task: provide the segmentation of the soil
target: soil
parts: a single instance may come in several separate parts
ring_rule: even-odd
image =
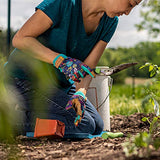
[[[8,145],[0,142],[0,159],[5,160],[5,159],[36,160],[50,160],[54,159],[59,160],[77,160],[81,159],[86,160],[120,160],[149,159],[156,160],[160,159],[160,149],[156,151],[151,147],[152,151],[150,157],[146,158],[145,157],[141,158],[137,156],[126,157],[121,144],[125,142],[128,135],[135,135],[140,132],[149,131],[149,122],[142,122],[141,119],[145,116],[150,117],[151,120],[154,115],[152,114],[145,115],[143,114],[138,113],[128,116],[117,115],[111,117],[111,132],[118,132],[120,131],[124,133],[124,137],[112,139],[103,139],[99,137],[91,139],[75,140],[66,139],[66,140],[57,139],[53,139],[43,138],[35,140],[36,139],[29,139],[25,137],[21,136],[17,137],[16,144]]]

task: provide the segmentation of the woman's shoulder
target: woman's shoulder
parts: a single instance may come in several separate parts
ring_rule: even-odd
[[[43,0],[42,2],[46,3],[47,4],[52,4],[56,3],[68,5],[71,4],[75,4],[77,0]]]
[[[47,5],[48,6],[54,6],[55,4],[62,7],[64,9],[69,7],[70,6],[74,6],[79,3],[80,0],[43,0],[42,3],[43,4]]]
[[[60,0],[63,4],[68,5],[76,5],[74,4],[78,3],[79,0]]]

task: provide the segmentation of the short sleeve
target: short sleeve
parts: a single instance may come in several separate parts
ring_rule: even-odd
[[[113,18],[111,18],[107,17],[106,20],[104,27],[104,28],[103,32],[101,36],[101,40],[102,40],[108,43],[112,37],[117,27],[118,21],[118,17],[117,16]]]
[[[62,0],[43,0],[36,8],[36,10],[39,9],[43,11],[53,22],[53,26],[51,27],[54,27],[59,21],[62,13],[61,12],[62,4]]]

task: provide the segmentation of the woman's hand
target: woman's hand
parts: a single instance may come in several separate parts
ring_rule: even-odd
[[[95,74],[90,67],[85,64],[79,60],[74,58],[68,57],[66,55],[62,54],[58,55],[53,61],[53,65],[60,70],[60,71],[64,73],[67,79],[67,80],[71,81],[70,80],[77,82],[80,82],[80,78],[83,78],[88,74],[92,77],[94,78],[95,76]]]
[[[68,110],[72,108],[75,110],[77,117],[76,117],[74,122],[75,126],[79,126],[78,125],[81,121],[84,115],[85,109],[86,108],[85,103],[87,99],[84,93],[84,91],[83,93],[81,89],[78,91],[71,97],[66,106],[66,110]]]

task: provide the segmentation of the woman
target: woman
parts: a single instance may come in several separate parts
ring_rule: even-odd
[[[92,69],[95,68],[103,52],[115,31],[118,21],[117,17],[124,14],[128,15],[130,12],[141,0],[61,0],[45,0],[36,7],[36,11],[15,35],[12,42],[14,47],[16,48],[10,56],[6,65],[6,71],[10,80],[9,81],[16,89],[18,92],[18,96],[23,104],[18,107],[20,112],[24,112],[24,120],[19,124],[20,128],[19,134],[31,131],[33,131],[36,117],[42,118],[57,119],[65,123],[65,134],[74,133],[81,133],[100,134],[103,129],[103,121],[94,107],[85,97],[87,89],[94,75]]]

